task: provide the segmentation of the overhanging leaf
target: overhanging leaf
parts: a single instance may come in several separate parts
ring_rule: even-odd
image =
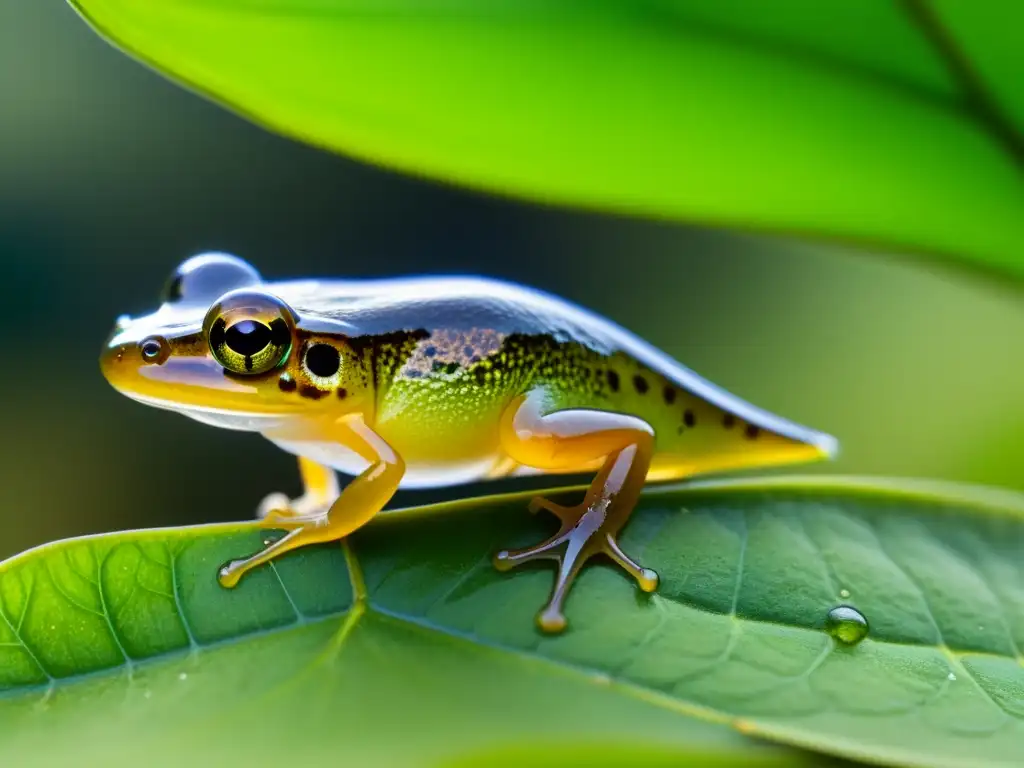
[[[221,590],[214,577],[220,563],[258,547],[259,533],[242,525],[113,534],[62,542],[26,553],[0,565],[0,686],[0,760],[5,764],[130,764],[143,758],[170,765],[275,764],[341,755],[356,764],[450,765],[519,763],[524,749],[555,762],[569,754],[599,765],[631,753],[654,764],[689,758],[701,764],[776,764],[797,754],[763,749],[719,725],[841,755],[919,766],[1010,766],[1024,753],[1024,588],[1020,564],[1024,535],[1024,501],[1019,497],[819,479],[721,483],[648,491],[622,539],[627,551],[662,574],[658,593],[646,597],[612,567],[586,569],[568,603],[569,631],[555,638],[538,635],[531,620],[552,582],[549,570],[496,573],[488,561],[495,548],[533,541],[552,522],[526,515],[522,495],[390,513],[354,536],[347,546],[302,551],[250,576],[236,591]],[[839,646],[823,629],[828,610],[841,602],[857,607],[871,621],[870,637],[854,647]]]
[[[1019,48],[1024,6],[897,0],[731,2],[704,0],[234,0],[70,0],[105,37],[177,80],[286,135],[394,168],[531,199],[626,213],[845,239],[889,249],[935,253],[1005,274],[1024,275],[1018,247],[1024,236],[1021,129],[1024,105]]]

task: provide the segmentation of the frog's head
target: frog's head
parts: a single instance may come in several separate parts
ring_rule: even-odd
[[[245,261],[226,254],[210,253],[189,258],[177,268],[166,285],[159,308],[146,316],[120,317],[101,357],[102,373],[116,389],[134,399],[158,407],[178,411],[204,422],[237,429],[265,429],[284,416],[323,409],[349,394],[340,384],[345,353],[344,343],[339,337],[319,337],[299,330],[299,315],[283,300],[266,289],[257,271]]]

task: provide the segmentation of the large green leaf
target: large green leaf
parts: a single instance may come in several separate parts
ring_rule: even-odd
[[[965,259],[990,270],[1024,277],[1024,230],[1022,37],[1024,5],[903,0],[774,0],[555,0],[70,0],[104,36],[144,61],[275,131],[394,168],[531,199],[612,211],[834,238]]]
[[[688,757],[701,764],[779,763],[798,754],[765,749],[724,727],[851,757],[918,766],[1017,766],[1024,751],[1024,579],[1024,501],[1019,497],[819,479],[710,484],[647,492],[622,541],[627,550],[662,574],[659,592],[644,596],[620,573],[605,565],[586,569],[568,603],[569,630],[559,637],[541,636],[532,616],[545,597],[553,575],[545,568],[498,574],[488,559],[497,547],[529,543],[548,531],[551,521],[527,515],[522,495],[388,513],[347,543],[302,551],[250,576],[236,591],[221,590],[214,577],[221,562],[257,548],[260,533],[241,525],[123,533],[59,542],[17,557],[0,566],[0,687],[0,762],[6,765],[96,764],[165,761],[168,765],[276,764],[334,755],[357,764],[450,765],[517,763],[527,754],[556,763],[570,755],[607,765],[628,755],[658,765]],[[826,614],[840,602],[857,607],[871,622],[869,638],[845,647],[824,631]]]

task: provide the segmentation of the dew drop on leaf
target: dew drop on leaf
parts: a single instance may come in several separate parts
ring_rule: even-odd
[[[868,635],[869,627],[866,617],[854,608],[843,605],[832,608],[826,617],[825,628],[828,633],[841,644],[851,646],[855,645],[861,641]]]

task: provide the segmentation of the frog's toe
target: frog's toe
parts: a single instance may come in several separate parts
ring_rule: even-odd
[[[659,577],[656,571],[638,564],[622,551],[615,536],[606,534],[602,549],[606,555],[636,581],[641,590],[648,593],[652,593],[657,589],[659,582]]]
[[[307,518],[325,515],[330,507],[330,501],[318,494],[304,494],[294,499],[289,499],[284,493],[271,493],[263,499],[257,509],[257,519],[269,523],[282,523],[298,517]]]
[[[262,520],[256,522],[256,527],[261,530],[274,531],[294,531],[309,527],[316,527],[322,525],[324,515],[302,515],[287,511],[282,514],[272,514]]]
[[[567,620],[559,608],[549,607],[537,614],[536,619],[537,625],[540,630],[549,634],[556,634],[564,631],[567,625]]]
[[[290,499],[283,493],[270,493],[259,504],[256,511],[256,520],[280,519],[296,514],[296,511],[292,508]]]
[[[273,509],[257,520],[257,525],[260,529],[283,530],[289,530],[294,527],[294,523],[300,516],[293,510],[289,508],[283,509]]]
[[[527,562],[539,560],[554,560],[558,561],[562,558],[559,550],[568,539],[567,534],[564,530],[538,545],[514,550],[502,550],[493,555],[493,566],[500,571],[507,571]]]
[[[244,560],[232,560],[220,568],[218,572],[218,581],[222,587],[228,588],[232,588],[236,587],[245,571],[243,567]]]

